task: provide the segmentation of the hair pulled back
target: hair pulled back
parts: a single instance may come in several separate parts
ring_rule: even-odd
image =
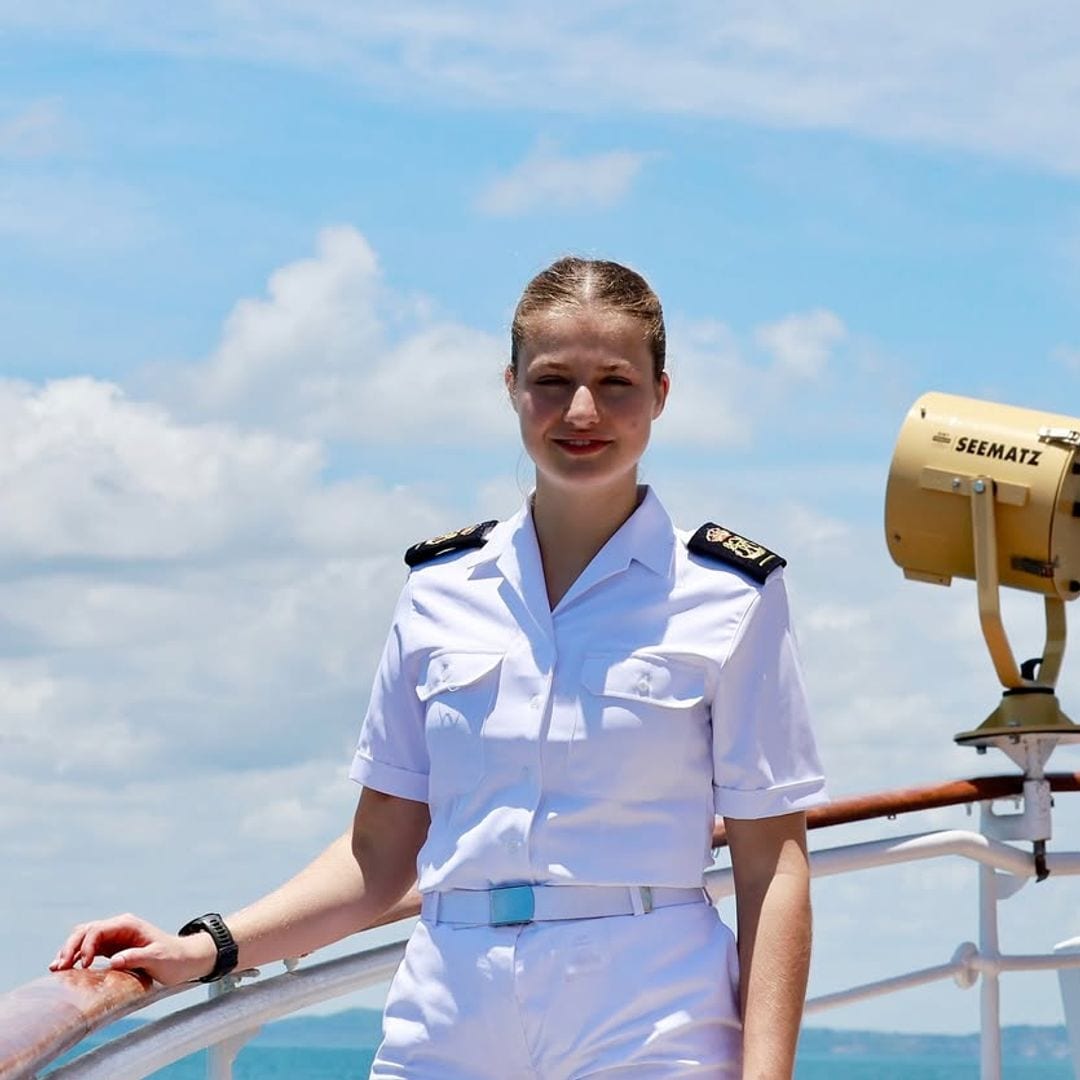
[[[632,269],[612,261],[568,256],[560,259],[538,274],[526,285],[515,311],[511,328],[511,367],[516,374],[521,348],[528,335],[530,323],[539,318],[562,310],[592,306],[627,315],[640,321],[653,361],[654,377],[659,380],[664,370],[666,355],[666,334],[661,304],[658,297],[643,277]]]

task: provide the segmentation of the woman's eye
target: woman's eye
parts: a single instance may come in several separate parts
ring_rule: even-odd
[[[539,385],[549,386],[552,385],[564,385],[567,381],[564,377],[556,375],[546,375],[538,377],[535,381]]]

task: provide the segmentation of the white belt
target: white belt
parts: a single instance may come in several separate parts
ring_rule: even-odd
[[[432,924],[444,923],[479,926],[483,925],[498,926],[521,925],[537,921],[550,921],[647,914],[654,908],[708,902],[703,887],[685,888],[637,886],[508,885],[485,890],[458,889],[423,893],[421,919]]]

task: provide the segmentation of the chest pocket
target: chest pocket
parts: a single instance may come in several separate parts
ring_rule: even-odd
[[[622,656],[589,654],[583,664],[580,709],[569,751],[569,771],[572,782],[582,791],[612,799],[660,798],[666,794],[683,793],[695,782],[711,788],[708,711],[705,701],[705,671],[691,663],[655,655]]]
[[[483,727],[496,699],[502,653],[442,652],[431,657],[416,692],[425,709],[425,733],[430,762],[429,800],[432,804],[471,789],[477,784],[484,770]]]

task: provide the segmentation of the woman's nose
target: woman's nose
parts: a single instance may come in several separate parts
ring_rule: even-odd
[[[588,387],[581,384],[575,391],[566,412],[566,420],[577,425],[588,425],[593,424],[599,419],[595,401]]]

